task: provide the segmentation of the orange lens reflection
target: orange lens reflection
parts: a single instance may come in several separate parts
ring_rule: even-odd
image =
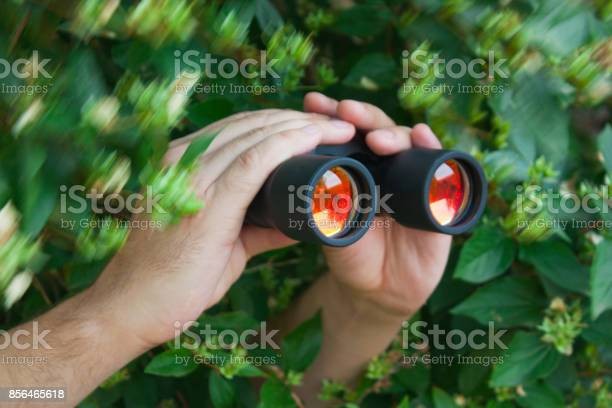
[[[469,182],[465,173],[460,164],[453,160],[449,160],[438,167],[435,172],[430,184],[429,195],[429,203],[432,215],[437,222],[441,225],[449,225],[458,219],[463,213],[467,205],[470,191]]]
[[[333,167],[325,172],[316,184],[313,195],[312,213],[315,224],[321,233],[327,237],[330,237],[342,232],[345,228],[348,221],[352,219],[354,213],[353,208],[353,197],[357,195],[355,184],[351,176],[345,170],[340,167]]]

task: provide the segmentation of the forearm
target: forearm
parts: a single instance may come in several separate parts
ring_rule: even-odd
[[[95,302],[88,290],[67,301],[31,322],[26,323],[12,330],[11,335],[21,329],[32,331],[33,322],[37,322],[38,330],[42,338],[37,347],[33,347],[31,334],[27,342],[25,335],[20,343],[29,343],[28,347],[23,348],[18,344],[12,344],[7,348],[0,351],[0,360],[16,362],[27,359],[35,364],[6,364],[0,372],[0,387],[21,389],[35,387],[39,389],[60,388],[65,391],[66,397],[62,404],[56,406],[74,406],[91,392],[111,374],[145,351],[138,342],[125,337],[130,335],[121,331],[112,319],[121,319],[121,316],[113,316],[103,302]],[[40,406],[40,401],[37,405],[31,401],[31,405]]]
[[[371,358],[384,351],[391,342],[401,327],[402,317],[384,312],[369,302],[357,298],[328,274],[318,280],[307,291],[288,311],[281,316],[277,324],[282,333],[286,333],[305,320],[313,316],[318,310],[322,310],[323,341],[319,355],[313,364],[304,375],[303,384],[298,391],[307,406],[321,405],[317,398],[322,380],[328,378],[351,384],[356,380]]]

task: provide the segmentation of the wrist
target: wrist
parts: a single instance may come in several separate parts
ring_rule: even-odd
[[[326,286],[326,291],[329,297],[334,303],[334,307],[330,309],[330,313],[336,318],[340,320],[353,319],[357,319],[371,327],[399,328],[404,320],[409,319],[413,312],[403,310],[399,310],[389,307],[380,299],[383,295],[375,293],[365,293],[354,289],[337,279],[333,274],[330,273],[321,278],[322,284]]]
[[[122,356],[126,363],[137,357],[155,346],[146,341],[141,333],[137,330],[137,326],[129,317],[130,306],[114,295],[109,295],[107,290],[101,290],[95,285],[78,294],[79,311],[76,318],[80,323],[82,328],[90,335],[96,336],[100,342],[112,349],[119,346],[124,352]]]

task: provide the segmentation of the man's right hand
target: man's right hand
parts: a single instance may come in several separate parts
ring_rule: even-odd
[[[353,125],[318,114],[284,110],[262,110],[237,114],[213,124],[191,136],[175,141],[166,157],[170,163],[178,160],[194,137],[219,133],[201,159],[200,167],[194,181],[195,190],[204,203],[204,208],[197,214],[164,231],[133,230],[125,246],[113,259],[95,284],[84,296],[90,298],[84,302],[97,305],[96,309],[107,316],[105,324],[117,326],[117,331],[141,343],[143,349],[151,348],[176,336],[174,323],[194,320],[206,309],[218,302],[240,275],[249,257],[274,248],[288,245],[293,242],[276,230],[243,225],[245,214],[250,203],[272,170],[288,158],[311,150],[321,143],[330,144],[347,142],[356,133]]]

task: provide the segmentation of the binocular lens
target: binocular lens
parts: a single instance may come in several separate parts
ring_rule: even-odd
[[[454,160],[447,160],[436,169],[430,183],[429,192],[429,202],[431,213],[434,218],[442,226],[451,225],[461,218],[467,208],[471,192],[469,178],[460,163]]]
[[[321,233],[327,237],[332,237],[341,234],[355,217],[355,211],[353,205],[353,200],[359,193],[357,190],[356,184],[351,175],[341,167],[333,167],[325,172],[317,182],[313,193],[312,214],[316,226]]]

